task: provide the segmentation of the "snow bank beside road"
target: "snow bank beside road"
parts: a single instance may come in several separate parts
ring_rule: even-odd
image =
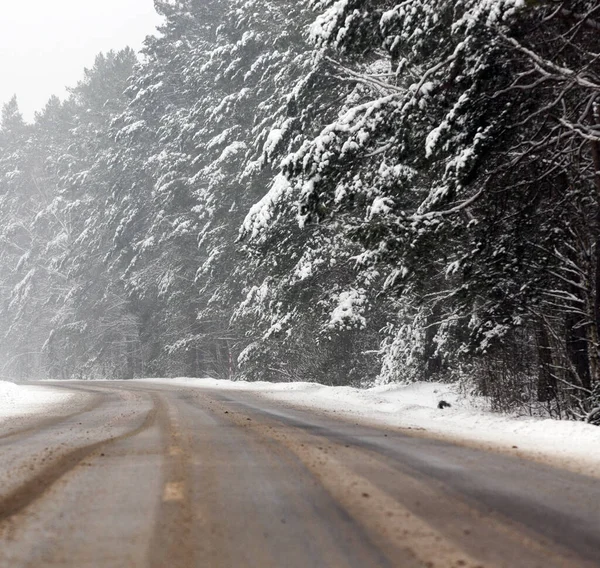
[[[0,425],[11,418],[40,413],[47,409],[48,406],[60,404],[70,400],[73,395],[55,391],[47,387],[18,385],[10,382],[0,381]]]
[[[342,417],[369,422],[384,426],[413,430],[418,433],[524,456],[579,472],[600,477],[600,427],[578,422],[562,421],[497,414],[484,410],[480,401],[459,395],[454,386],[440,383],[417,383],[405,386],[389,385],[366,389],[357,389],[346,387],[332,387],[311,383],[250,383],[205,379],[164,379],[157,381],[164,384],[203,388],[215,388],[255,393],[270,399],[338,415]],[[436,407],[442,399],[453,405],[442,410]]]

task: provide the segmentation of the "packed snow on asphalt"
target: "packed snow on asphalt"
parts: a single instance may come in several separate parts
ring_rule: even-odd
[[[178,378],[174,379],[142,379],[143,381],[188,388],[244,391],[253,393],[272,400],[337,416],[341,418],[412,431],[417,435],[426,435],[497,451],[508,452],[588,475],[600,476],[600,427],[579,422],[554,420],[541,417],[510,415],[491,412],[483,399],[461,393],[455,385],[440,383],[416,383],[408,385],[388,385],[365,389],[326,386],[314,383],[295,383],[237,382],[212,379]],[[0,380],[0,426],[17,417],[38,414],[51,414],[53,410],[64,409],[74,395],[58,391],[51,387],[22,385]],[[442,400],[451,405],[444,408],[437,407]]]
[[[327,386],[313,383],[298,383],[235,382],[223,380],[178,378],[154,380],[163,384],[189,387],[252,392],[273,400],[355,420],[393,428],[409,429],[418,435],[426,435],[476,446],[488,450],[507,452],[581,473],[600,477],[600,427],[580,422],[491,412],[485,399],[461,393],[457,385],[433,382],[429,383],[420,382],[407,385],[388,385],[365,389]],[[437,407],[442,400],[451,405],[442,409]]]

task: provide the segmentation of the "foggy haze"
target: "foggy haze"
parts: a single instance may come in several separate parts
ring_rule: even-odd
[[[144,37],[153,33],[160,20],[154,9],[152,0],[42,0],[5,3],[0,22],[0,104],[4,104],[16,93],[24,117],[31,121],[34,111],[42,109],[51,95],[66,96],[65,86],[74,86],[81,78],[84,67],[92,67],[96,53],[113,49],[120,49],[128,45],[137,50],[141,48]]]

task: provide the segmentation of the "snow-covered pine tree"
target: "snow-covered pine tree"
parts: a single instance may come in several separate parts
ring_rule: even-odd
[[[35,130],[40,148],[46,155],[46,166],[52,173],[54,186],[46,187],[52,198],[37,214],[35,232],[43,225],[51,228],[52,233],[45,250],[36,261],[46,263],[51,272],[63,279],[51,298],[55,309],[50,322],[50,331],[43,346],[49,374],[59,377],[132,377],[134,372],[135,352],[138,348],[136,320],[130,309],[122,283],[117,275],[110,272],[106,259],[111,236],[107,229],[111,189],[114,181],[107,159],[114,144],[108,128],[115,114],[124,109],[126,100],[123,94],[138,58],[130,48],[121,51],[98,55],[91,69],[85,71],[84,79],[71,91],[69,100],[61,105],[53,100],[36,118]]]
[[[585,91],[571,100],[588,121],[596,89],[593,53],[597,53],[593,33],[597,2],[583,2],[572,11],[543,2],[530,6],[520,1],[484,1],[336,2],[324,0],[312,4],[321,11],[310,32],[332,74],[354,88],[340,104],[338,116],[315,137],[309,137],[284,161],[285,184],[279,183],[252,212],[245,226],[263,240],[280,229],[276,220],[297,212],[304,230],[315,222],[328,225],[365,249],[359,256],[363,272],[374,271],[381,295],[395,294],[402,316],[388,323],[389,337],[383,344],[383,379],[396,379],[417,363],[415,376],[427,376],[427,365],[439,369],[443,360],[456,368],[462,359],[479,354],[491,370],[491,382],[499,381],[493,362],[500,352],[515,353],[524,339],[531,344],[522,354],[527,362],[507,389],[519,401],[529,369],[534,368],[533,338],[539,330],[541,298],[557,288],[570,329],[580,331],[587,320],[571,318],[579,310],[566,305],[584,301],[563,288],[565,284],[590,290],[591,282],[555,276],[559,259],[567,271],[569,254],[553,250],[565,235],[553,220],[572,233],[574,226],[563,206],[569,192],[557,174],[554,143],[579,136],[594,143],[594,125],[579,128],[572,118],[553,121],[552,109],[566,102],[564,92]],[[562,340],[576,388],[581,388],[586,338],[576,335]],[[548,38],[558,43],[571,35],[579,41],[575,48],[566,42],[558,56],[572,62],[574,69],[552,60],[543,50],[553,50]],[[551,397],[555,378],[539,382],[538,398]],[[579,174],[589,170],[589,157],[576,167]],[[319,259],[311,273],[329,264]],[[583,201],[575,201],[572,208],[584,211]],[[261,220],[272,220],[265,231]],[[581,147],[569,142],[562,149]],[[584,218],[577,225],[590,227]]]

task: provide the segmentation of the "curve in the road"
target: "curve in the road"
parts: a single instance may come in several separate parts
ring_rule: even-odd
[[[598,480],[510,457],[339,419],[275,403],[252,394],[167,386],[142,381],[59,385],[92,395],[91,407],[68,417],[44,417],[36,427],[6,437],[0,450],[19,459],[0,464],[0,471],[21,480],[3,495],[0,488],[0,541],[10,523],[10,536],[0,545],[0,568],[105,566],[111,568],[220,568],[391,567],[414,568],[579,568],[600,566],[600,488]],[[55,445],[52,459],[40,460],[46,443]],[[28,470],[26,453],[37,456],[34,469]]]

